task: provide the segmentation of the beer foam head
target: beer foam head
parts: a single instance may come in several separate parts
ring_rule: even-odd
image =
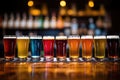
[[[17,39],[29,39],[29,36],[18,36]]]
[[[107,35],[107,39],[119,39],[119,35]]]
[[[42,36],[30,36],[30,39],[42,39]]]
[[[93,39],[93,36],[91,35],[84,35],[80,37],[82,38],[80,39]]]
[[[80,36],[75,35],[77,36],[73,35],[72,35],[67,38],[69,39],[80,39]]]
[[[67,36],[56,36],[56,39],[60,40],[67,39]]]
[[[106,39],[106,36],[102,35],[100,36],[94,36],[94,39]]]
[[[15,39],[17,37],[14,35],[6,35],[2,38],[7,39]]]
[[[54,39],[54,36],[43,36],[43,39]]]

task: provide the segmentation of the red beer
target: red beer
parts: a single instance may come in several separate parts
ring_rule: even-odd
[[[15,51],[16,43],[16,37],[14,36],[5,36],[3,37],[4,49],[4,55],[6,59],[6,60],[10,60],[14,59],[15,55]]]
[[[61,61],[65,60],[67,54],[66,51],[67,40],[67,36],[56,36],[56,48],[57,58]]]
[[[50,61],[53,60],[54,54],[54,36],[43,36],[43,44],[44,52],[44,56],[46,60],[46,61]]]

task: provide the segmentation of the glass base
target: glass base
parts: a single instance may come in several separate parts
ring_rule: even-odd
[[[112,61],[115,62],[120,60],[117,58],[109,58],[109,61]]]
[[[105,58],[96,58],[96,61],[100,61],[101,62],[105,61]]]
[[[40,60],[39,56],[38,58],[32,58],[32,61],[35,62],[40,61]]]
[[[70,60],[74,62],[79,61],[79,58],[70,58]]]
[[[66,61],[66,58],[57,58],[57,61],[61,62]]]
[[[93,58],[83,58],[84,61],[88,61],[88,62],[93,60],[91,59]]]
[[[52,60],[53,62],[53,57],[45,57],[45,61],[51,62]]]
[[[19,58],[19,61],[23,62],[28,60],[26,59],[28,58]]]
[[[13,61],[15,59],[13,58],[5,58],[5,61]]]

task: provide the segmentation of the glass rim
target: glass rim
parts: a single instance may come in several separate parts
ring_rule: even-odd
[[[17,36],[17,39],[29,39],[29,36]]]
[[[67,36],[56,36],[56,39],[59,39],[57,40],[62,39],[67,39]]]
[[[78,35],[71,35],[67,37],[69,38],[67,39],[80,39],[80,36]]]
[[[98,36],[94,36],[94,39],[106,39],[106,36],[104,35],[100,35]]]
[[[3,38],[17,38],[16,35],[4,35]]]
[[[93,39],[93,36],[91,35],[83,35],[82,34],[81,39]]]
[[[54,39],[54,36],[43,36],[43,39]]]
[[[107,39],[119,39],[119,35],[107,35]]]
[[[42,36],[30,36],[30,39],[42,39]]]

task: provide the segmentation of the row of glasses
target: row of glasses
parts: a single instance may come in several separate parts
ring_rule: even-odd
[[[51,36],[43,36],[43,39],[42,36],[17,36],[19,37],[13,36],[4,36],[4,53],[6,60],[13,60],[13,59],[15,56],[15,48],[17,43],[18,54],[18,58],[19,56],[20,61],[26,60],[28,56],[29,41],[30,43],[31,52],[31,56],[34,62],[35,59],[35,61],[40,59],[40,52],[42,48],[42,43],[43,45],[44,53],[44,57],[46,61],[53,61],[54,53],[54,46],[56,43],[56,56],[59,62],[60,61],[65,61],[66,59],[67,54],[66,50],[67,42],[69,46],[69,56],[70,60],[74,61],[78,61],[78,60],[80,56],[80,44],[81,42],[82,50],[82,58],[86,61],[90,61],[92,59],[93,55],[93,45],[94,47],[94,54],[96,59],[100,61],[104,61],[106,52],[106,46],[108,50],[108,57],[109,57],[111,61],[112,59],[117,60],[119,55],[119,36],[117,35],[99,36],[84,35],[80,37],[81,36],[77,36],[73,35],[68,37],[66,36],[55,36],[57,37]]]

